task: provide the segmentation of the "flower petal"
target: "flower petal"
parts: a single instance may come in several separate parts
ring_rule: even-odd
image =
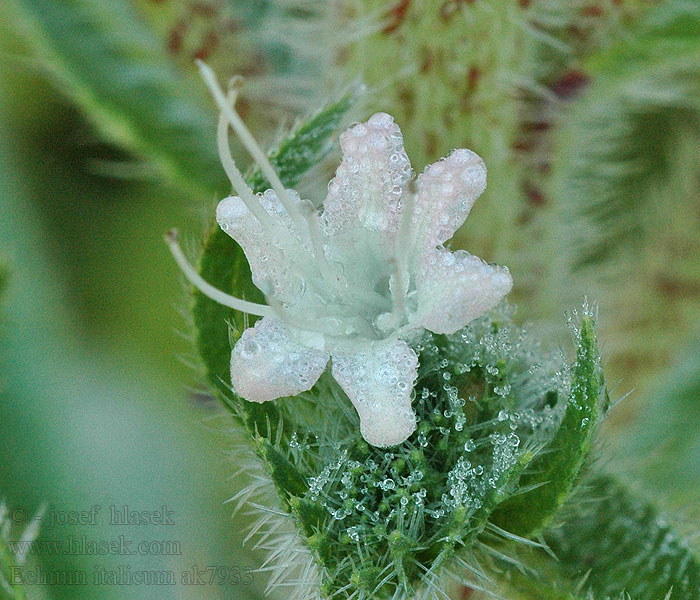
[[[332,373],[353,404],[360,418],[361,432],[366,441],[374,446],[385,447],[396,445],[404,441],[416,429],[416,418],[411,406],[413,388],[417,375],[418,358],[412,349],[402,340],[393,340],[386,342],[379,342],[365,350],[354,353],[334,353],[332,359]]]
[[[263,402],[285,396],[290,396],[311,389],[325,369],[329,359],[329,353],[300,344],[290,328],[277,318],[265,317],[257,322],[254,327],[246,329],[233,348],[231,360],[231,379],[235,393],[247,400],[257,402]]]
[[[403,139],[399,128],[391,116],[385,113],[376,113],[365,123],[359,123],[349,128],[339,137],[343,156],[335,177],[329,184],[329,192],[324,204],[322,224],[326,233],[330,235],[360,226],[373,231],[396,231],[399,221],[401,199],[406,191],[412,172],[410,162],[403,146]]]
[[[431,250],[447,241],[465,221],[474,203],[486,187],[486,168],[483,161],[476,153],[466,149],[456,149],[448,157],[430,165],[416,179],[415,233],[419,256],[423,251]]]
[[[241,198],[237,196],[230,196],[222,200],[217,206],[216,219],[221,228],[237,242],[243,249],[250,266],[254,284],[266,294],[272,294],[282,302],[293,304],[303,292],[305,283],[293,263],[295,251],[300,253],[303,247],[290,218],[272,189],[256,196],[265,210],[274,221],[274,229],[269,230],[254,216]],[[294,201],[299,202],[299,196],[294,190],[288,190]],[[282,246],[281,241],[287,241],[286,247]]]
[[[512,286],[512,279],[507,267],[491,265],[463,250],[453,253],[444,249],[435,251],[423,257],[417,278],[418,300],[418,310],[415,318],[420,325],[435,333],[442,334],[450,334],[456,332],[468,323],[494,306],[509,292]]]

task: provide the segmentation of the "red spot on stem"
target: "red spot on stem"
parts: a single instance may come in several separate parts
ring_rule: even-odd
[[[474,91],[478,84],[481,74],[480,68],[473,66],[469,69],[468,76],[468,88],[470,91]]]
[[[434,53],[427,48],[425,55],[425,57],[421,65],[421,72],[428,72],[432,67],[435,61]]]
[[[586,7],[582,10],[582,16],[593,17],[600,17],[603,13],[602,7],[593,5]]]
[[[523,123],[523,130],[526,132],[542,132],[547,131],[551,128],[551,123],[546,121],[527,121]]]
[[[539,188],[530,182],[526,182],[524,185],[524,190],[526,194],[527,200],[529,205],[533,207],[541,207],[546,205],[547,203],[545,196]]]
[[[207,60],[216,49],[219,43],[219,36],[217,31],[211,28],[205,35],[200,47],[192,54],[192,59]]]
[[[568,99],[574,96],[589,82],[589,78],[582,72],[576,69],[572,69],[564,74],[558,81],[556,81],[552,87],[553,92],[562,99]]]
[[[410,6],[411,0],[400,0],[396,6],[395,6],[386,13],[385,18],[390,19],[390,21],[381,32],[387,34],[391,33],[397,30],[402,23],[406,19],[406,14]]]
[[[185,33],[187,29],[187,20],[180,20],[169,33],[167,40],[167,48],[170,53],[176,54],[181,50]]]

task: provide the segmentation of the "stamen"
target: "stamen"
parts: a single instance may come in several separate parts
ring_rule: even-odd
[[[187,260],[182,251],[178,242],[178,231],[174,229],[168,232],[165,237],[167,243],[177,263],[188,280],[201,292],[209,298],[223,305],[242,312],[259,316],[273,316],[275,312],[272,307],[247,301],[225,293],[211,285],[202,278]]]
[[[217,143],[220,160],[236,192],[242,199],[249,210],[257,219],[263,227],[274,228],[274,222],[272,218],[260,203],[258,199],[246,183],[243,178],[232,157],[229,143],[228,134],[230,125],[226,117],[222,114],[219,120],[217,131]],[[225,99],[233,106],[237,94],[237,90],[231,90]]]
[[[233,159],[228,139],[230,124],[226,116],[222,113],[219,120],[217,130],[217,143],[220,160],[235,190],[244,202],[246,206],[258,221],[280,244],[286,251],[287,256],[293,261],[298,263],[296,256],[300,251],[306,253],[306,248],[298,242],[293,236],[289,236],[287,231],[279,231],[280,227],[275,220],[262,205],[257,197],[247,185]],[[226,98],[230,106],[234,105],[238,90],[234,88],[228,92]],[[304,264],[311,264],[307,262],[300,265],[302,271],[305,271]]]
[[[299,233],[303,236],[304,229],[302,220],[292,201],[290,196],[268,159],[240,117],[228,103],[212,69],[200,59],[195,62],[199,68],[202,78],[208,87],[221,111],[225,116],[243,144],[259,166],[283,205],[288,214],[299,228]]]

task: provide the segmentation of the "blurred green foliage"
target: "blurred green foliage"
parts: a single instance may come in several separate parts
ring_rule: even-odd
[[[695,1],[676,0],[663,3],[629,31],[630,35],[589,59],[585,66],[591,83],[560,119],[555,134],[551,188],[553,207],[548,223],[555,236],[548,292],[558,302],[575,302],[575,293],[584,288],[602,304],[603,335],[607,337],[612,377],[625,377],[625,385],[651,391],[653,380],[679,350],[690,342],[700,316],[700,145],[700,5]],[[557,278],[557,273],[571,274]]]
[[[4,291],[8,281],[9,277],[9,269],[6,263],[0,259],[0,296],[1,298]]]
[[[97,569],[115,570],[122,566],[134,569],[167,570],[178,574],[194,565],[227,565],[243,567],[246,563],[239,551],[226,508],[221,504],[227,496],[226,488],[211,483],[224,482],[228,471],[205,429],[191,425],[207,413],[195,411],[182,388],[170,378],[155,379],[147,367],[139,369],[127,355],[128,347],[104,331],[83,337],[69,304],[70,295],[58,280],[56,260],[45,253],[46,236],[31,202],[22,200],[25,190],[19,164],[8,155],[8,143],[2,142],[3,182],[1,240],[14,268],[8,289],[2,344],[2,401],[0,405],[0,436],[3,441],[3,460],[0,464],[0,488],[11,506],[21,508],[20,522],[36,512],[41,504],[47,505],[47,517],[39,541],[87,538],[98,542],[117,540],[121,534],[135,543],[146,540],[171,540],[178,543],[181,551],[174,555],[81,555],[70,552],[38,551],[36,568],[56,573],[85,573],[89,582]],[[111,505],[139,510],[156,510],[165,505],[174,512],[173,527],[109,525],[108,509]],[[62,598],[124,597],[116,586],[80,586],[50,586],[44,591]],[[99,504],[101,516],[92,526],[78,523],[51,526],[50,516],[70,511],[86,511]],[[234,596],[227,586],[214,586],[205,597],[246,597],[252,587],[236,589]],[[160,597],[157,586],[139,589],[139,597]],[[202,588],[183,588],[182,597],[202,598]]]
[[[658,498],[666,497],[674,509],[680,510],[682,528],[692,527],[700,514],[700,441],[697,425],[700,421],[700,337],[696,334],[695,339],[678,353],[674,362],[667,372],[655,382],[655,386],[642,406],[637,421],[627,426],[611,443],[614,455],[619,457],[617,468],[622,475],[637,482],[642,482],[648,493]],[[700,540],[694,539],[694,546],[700,548]]]
[[[24,50],[24,42],[3,31],[0,156],[0,249],[13,273],[6,286],[0,330],[0,437],[1,441],[0,490],[20,526],[44,504],[47,516],[38,541],[81,539],[107,543],[123,536],[134,541],[174,541],[180,552],[170,555],[156,551],[142,555],[92,555],[37,547],[30,572],[86,575],[89,585],[32,585],[29,597],[84,598],[124,598],[124,589],[133,591],[133,597],[161,598],[163,589],[158,586],[125,587],[91,584],[94,573],[119,569],[171,571],[178,577],[194,567],[242,568],[256,564],[241,551],[237,521],[230,521],[231,510],[223,503],[231,494],[225,425],[205,397],[187,390],[192,373],[176,355],[190,348],[175,331],[183,322],[176,309],[178,280],[162,242],[162,233],[175,217],[199,227],[198,208],[187,206],[181,191],[161,187],[148,180],[131,181],[105,176],[98,161],[122,161],[128,156],[102,143],[92,126],[52,88],[34,60],[15,54]],[[108,523],[110,505],[138,510],[157,510],[164,505],[173,511],[174,526],[115,526]],[[258,598],[265,583],[258,576],[252,585],[177,586],[179,598]],[[96,524],[51,524],[50,516],[89,509],[101,506]]]

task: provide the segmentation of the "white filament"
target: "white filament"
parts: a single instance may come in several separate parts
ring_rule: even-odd
[[[324,327],[322,319],[306,319],[294,313],[283,306],[281,302],[272,296],[268,296],[268,300],[277,317],[293,328],[298,330],[314,332],[324,334],[330,334],[337,335],[339,331],[330,330]]]
[[[217,143],[220,159],[225,170],[236,192],[241,198],[246,206],[262,225],[272,229],[273,225],[272,219],[244,180],[232,157],[228,138],[229,122],[222,113],[218,123],[217,134]],[[236,96],[236,92],[232,90],[227,97],[227,101],[233,106]]]
[[[214,71],[203,61],[197,59],[196,63],[199,68],[202,77],[222,113],[227,119],[239,138],[254,160],[259,166],[283,205],[287,213],[295,223],[300,234],[304,234],[304,223],[295,207],[287,190],[282,183],[278,175],[266,156],[240,117],[228,102],[225,95],[218,82]]]
[[[273,316],[275,312],[272,307],[247,301],[225,293],[211,285],[202,278],[187,260],[182,251],[178,242],[178,234],[176,230],[170,230],[166,236],[166,241],[177,263],[188,280],[201,292],[209,298],[220,304],[242,312],[259,316]]]

